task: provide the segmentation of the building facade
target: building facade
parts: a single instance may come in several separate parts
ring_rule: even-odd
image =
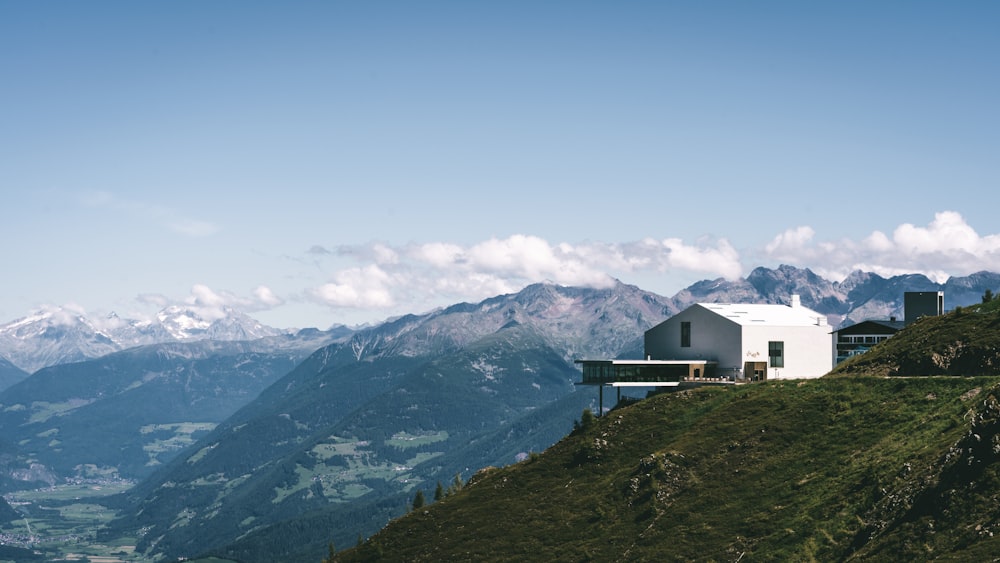
[[[840,329],[834,332],[834,346],[833,351],[834,365],[851,357],[866,352],[874,345],[887,339],[906,326],[924,316],[936,316],[944,314],[944,291],[911,291],[904,293],[904,321],[900,323],[895,316],[887,320],[870,319]]]
[[[650,360],[685,360],[714,362],[714,376],[735,381],[760,381],[770,379],[794,379],[819,377],[829,372],[833,364],[829,353],[833,339],[826,316],[801,305],[798,296],[793,296],[791,305],[757,304],[695,304],[647,331],[644,342],[645,353]]]
[[[872,346],[889,338],[904,327],[905,323],[890,317],[890,320],[868,320],[841,329],[835,332],[834,364],[839,363],[851,357],[867,352]]]

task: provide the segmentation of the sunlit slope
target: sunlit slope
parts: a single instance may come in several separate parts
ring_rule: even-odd
[[[942,316],[924,317],[909,325],[891,338],[875,346],[871,350],[838,365],[833,374],[839,375],[910,376],[933,375],[960,375],[967,376],[1000,374],[1000,300],[992,300],[987,303],[957,309]]]
[[[899,379],[843,378],[769,383],[722,389],[703,389],[659,396],[615,411],[558,443],[540,456],[517,465],[479,473],[462,492],[398,519],[363,545],[340,555],[345,562],[378,559],[416,561],[467,560],[655,561],[672,560],[835,560],[884,556],[899,560],[923,560],[952,555],[961,557],[998,551],[1000,542],[992,537],[1000,515],[1000,476],[997,453],[1000,425],[999,378],[903,378]]]

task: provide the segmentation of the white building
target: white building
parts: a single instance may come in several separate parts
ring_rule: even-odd
[[[644,346],[647,360],[668,360],[673,363],[692,362],[689,377],[708,377],[736,381],[757,381],[769,379],[817,378],[829,372],[833,365],[830,351],[833,344],[833,336],[825,315],[802,306],[798,295],[793,295],[791,305],[759,304],[727,304],[705,303],[695,304],[645,332]],[[702,365],[713,372],[700,374],[696,365]]]

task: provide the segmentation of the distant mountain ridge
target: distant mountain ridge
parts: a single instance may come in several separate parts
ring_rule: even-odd
[[[995,293],[1000,286],[1000,274],[984,271],[961,277],[953,277],[943,284],[937,283],[920,274],[906,274],[885,278],[870,272],[855,271],[840,282],[830,282],[810,270],[783,265],[775,269],[760,267],[753,270],[746,278],[729,282],[722,278],[697,282],[674,296],[671,300],[679,310],[697,302],[758,303],[789,303],[793,294],[801,295],[801,304],[826,315],[832,326],[840,327],[871,319],[887,319],[892,316],[903,318],[904,293],[908,291],[944,291],[946,309],[978,303],[987,288]]]
[[[144,321],[120,318],[114,313],[100,320],[92,320],[78,313],[63,308],[40,311],[0,326],[0,356],[24,371],[31,373],[44,367],[92,359],[137,346],[165,343],[203,340],[224,341],[247,341],[284,335],[293,335],[298,331],[278,329],[264,325],[244,313],[227,307],[218,314],[207,316],[194,307],[170,306],[160,311],[153,320]],[[341,336],[351,331],[345,327],[336,327],[331,330]]]
[[[827,315],[832,326],[841,326],[872,318],[903,317],[903,292],[908,291],[945,291],[946,308],[977,303],[986,289],[1000,292],[1000,274],[983,271],[962,277],[953,277],[941,285],[920,274],[908,274],[885,278],[870,272],[855,271],[841,282],[831,282],[807,269],[783,265],[775,269],[757,267],[747,277],[736,280],[715,279],[699,281],[668,298],[624,284],[639,297],[630,311],[622,311],[623,316],[635,315],[639,325],[656,323],[697,302],[722,302],[789,303],[792,294],[801,295],[802,304]],[[65,309],[43,311],[0,325],[0,356],[28,374],[46,366],[95,358],[135,346],[195,340],[243,341],[272,336],[294,334],[294,329],[283,330],[267,326],[241,312],[228,308],[209,319],[194,307],[172,306],[161,310],[151,322],[123,319],[113,314],[97,322]],[[583,327],[588,325],[587,315],[608,313],[601,305],[577,318],[568,318],[567,295],[536,303],[537,310],[522,314],[537,314],[537,322],[547,322],[563,331],[567,357],[577,355],[589,346]],[[594,351],[606,354],[617,347],[619,356],[641,358],[641,334],[626,332],[638,325],[624,322],[604,350]],[[543,292],[553,284],[534,284],[519,292],[521,299],[528,299],[532,292]],[[357,340],[358,354],[370,354],[372,345],[383,347],[388,344]],[[382,324],[395,325],[424,315],[407,315]],[[352,332],[346,327],[338,326],[331,329],[341,337]],[[464,302],[442,310],[452,312],[471,305]],[[582,298],[588,290],[574,287],[571,292]],[[467,337],[456,327],[455,342]],[[618,346],[625,341],[631,342],[631,346]],[[487,298],[482,304],[498,302]]]

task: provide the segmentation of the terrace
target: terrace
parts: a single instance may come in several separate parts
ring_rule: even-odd
[[[582,365],[582,381],[576,385],[599,386],[599,412],[603,412],[603,395],[605,387],[613,387],[617,392],[617,401],[621,401],[621,387],[668,387],[695,386],[709,384],[735,384],[735,378],[721,376],[717,369],[717,362],[709,360],[576,360],[575,363]]]

